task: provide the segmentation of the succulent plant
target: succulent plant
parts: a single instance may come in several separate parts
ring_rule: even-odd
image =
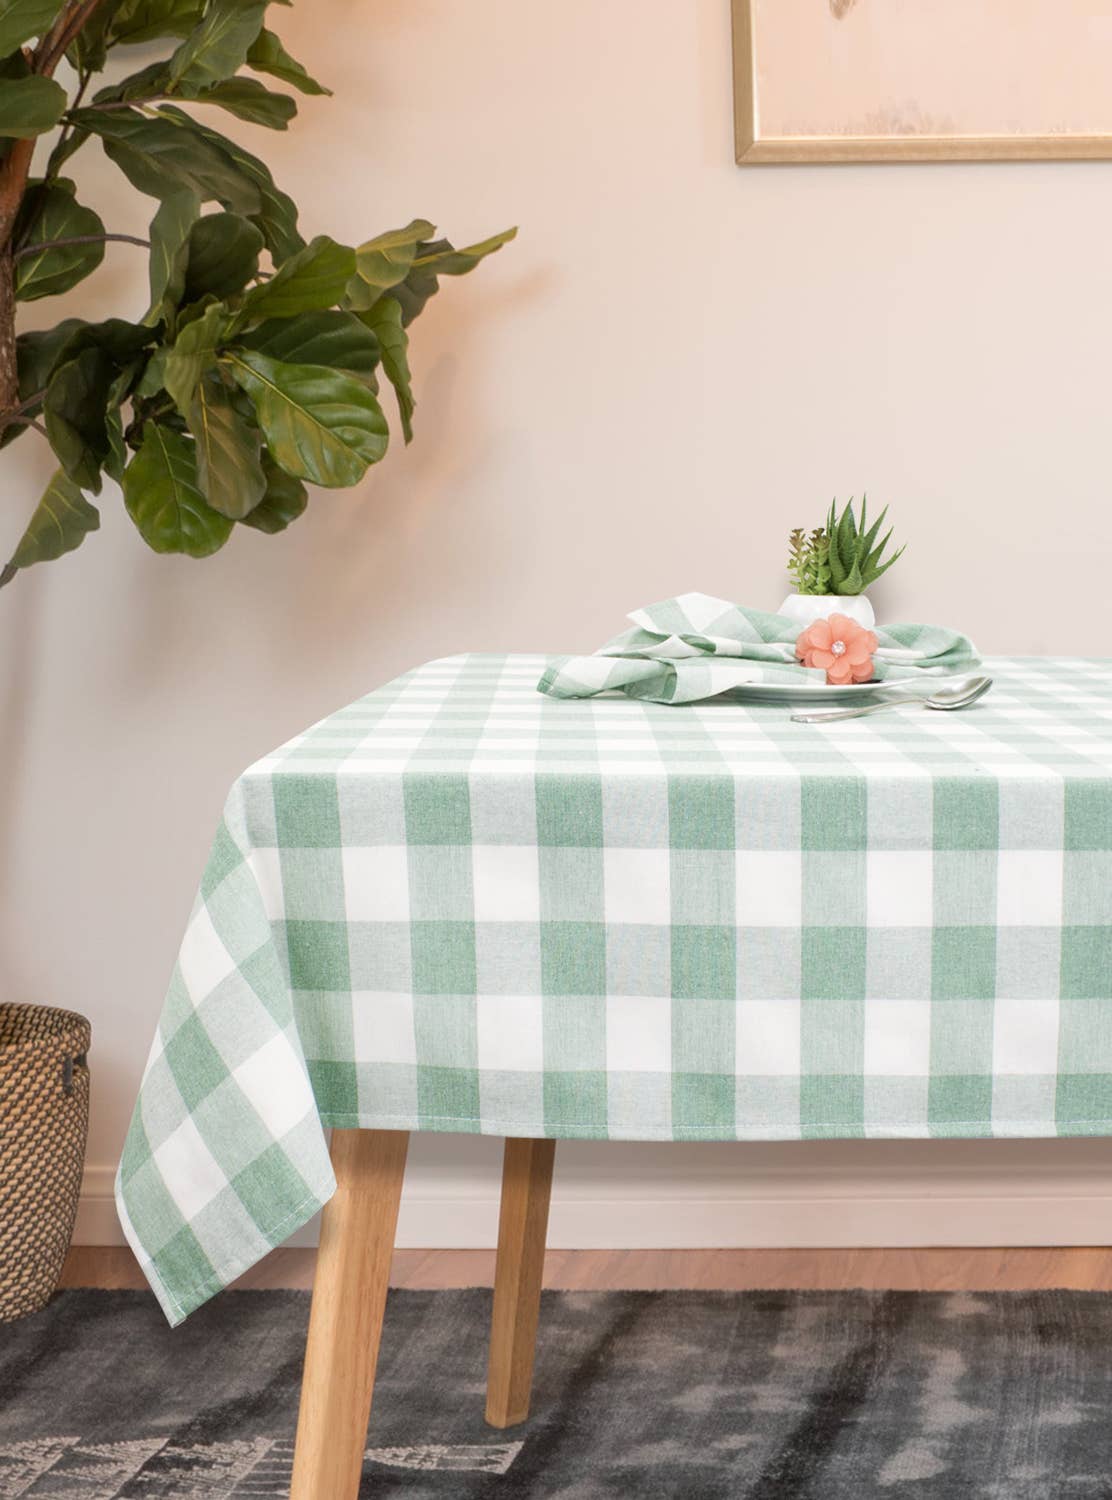
[[[820,527],[808,534],[801,528],[793,529],[789,541],[790,552],[787,567],[800,595],[823,595],[830,592],[831,574],[829,563],[829,544],[825,530]]]
[[[836,500],[832,502],[825,527],[828,551],[830,591],[843,596],[861,594],[889,569],[905,551],[903,546],[885,561],[881,561],[892,534],[891,527],[877,543],[877,537],[887,513],[887,506],[870,528],[867,519],[867,500],[863,494],[859,522],[854,510],[854,501],[852,496],[839,517]]]

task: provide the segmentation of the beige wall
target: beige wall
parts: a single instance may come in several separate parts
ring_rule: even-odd
[[[80,1007],[95,1019],[94,1189],[105,1192],[176,948],[226,789],[243,765],[307,723],[418,661],[460,649],[589,649],[618,629],[626,609],[689,588],[774,608],[785,590],[781,558],[790,525],[817,522],[830,496],[861,489],[889,502],[908,551],[883,598],[889,616],[940,619],[969,629],[987,651],[1106,651],[1107,523],[1112,165],[737,168],[732,161],[728,0],[566,0],[560,7],[513,0],[306,0],[277,17],[290,48],[336,89],[334,101],[309,101],[288,138],[243,130],[302,204],[304,226],[353,240],[423,213],[463,240],[520,222],[520,240],[469,279],[448,285],[414,330],[418,434],[352,494],[317,493],[307,518],[278,540],[245,531],[205,564],[147,553],[112,495],[101,531],[75,556],[20,578],[0,596],[0,939],[5,995]],[[700,1168],[689,1150],[573,1148],[563,1187],[598,1208],[565,1232],[621,1239],[623,1218],[605,1217],[620,1163],[639,1202],[692,1193],[726,1208],[687,1237],[740,1241],[757,1232],[735,1205],[743,1178],[757,1198],[789,1198],[800,1181],[872,1202],[927,1192],[966,1198],[950,1217],[929,1214],[915,1235],[993,1234],[970,1226],[984,1193],[1021,1203],[1005,1232],[1020,1239],[1081,1233],[1036,1205],[1060,1192],[1089,1204],[1112,1160],[1104,1144],[1019,1146],[713,1148]],[[494,1143],[423,1141],[416,1154],[415,1201],[445,1192],[488,1202]],[[142,253],[119,246],[66,310],[140,310]],[[5,454],[0,554],[13,542],[46,463],[31,435]],[[76,171],[114,230],[143,225],[143,210],[92,147]],[[812,1235],[893,1238],[908,1219],[896,1207],[885,1221],[815,1217]],[[29,310],[52,320],[57,302]]]

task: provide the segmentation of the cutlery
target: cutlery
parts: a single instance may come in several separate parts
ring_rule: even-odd
[[[975,676],[939,688],[927,697],[908,696],[889,699],[882,702],[842,709],[798,713],[791,716],[793,722],[819,724],[861,717],[909,704],[940,711],[952,711],[966,708],[984,695],[992,687],[992,679],[985,676]]]

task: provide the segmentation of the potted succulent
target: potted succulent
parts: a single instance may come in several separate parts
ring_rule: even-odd
[[[905,549],[901,547],[885,561],[884,554],[892,534],[891,527],[878,542],[877,538],[887,512],[887,506],[870,527],[867,518],[867,498],[863,496],[858,520],[852,496],[839,516],[836,499],[831,505],[825,525],[808,533],[799,527],[791,532],[788,571],[797,587],[783,602],[778,612],[805,626],[838,612],[868,629],[875,623],[875,613],[865,591],[897,561]]]

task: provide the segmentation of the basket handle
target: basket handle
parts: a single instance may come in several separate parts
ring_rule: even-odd
[[[74,1067],[85,1067],[87,1054],[83,1052],[74,1056],[66,1055],[63,1060],[62,1077],[62,1085],[64,1094],[68,1096],[72,1095],[74,1086]]]

